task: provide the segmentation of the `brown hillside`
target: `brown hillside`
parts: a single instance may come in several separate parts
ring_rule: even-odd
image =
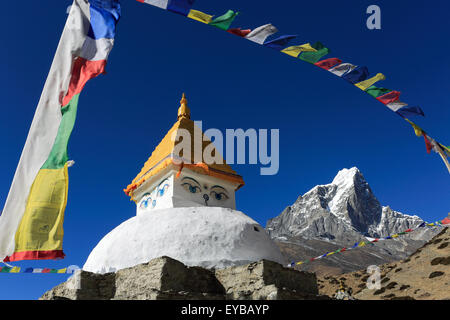
[[[323,276],[318,279],[320,294],[333,296],[342,282],[345,288],[351,288],[356,299],[363,300],[381,300],[404,299],[427,300],[435,300],[450,299],[450,228],[446,228],[408,258],[398,262],[385,264],[380,266],[381,276],[381,289],[377,290],[369,290],[366,286],[366,282],[369,276],[365,270],[345,274],[337,276]]]

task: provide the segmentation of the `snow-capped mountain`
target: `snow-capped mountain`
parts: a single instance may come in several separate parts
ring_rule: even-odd
[[[367,236],[375,238],[387,236],[419,226],[423,221],[420,217],[405,214],[393,210],[388,206],[382,206],[376,198],[369,185],[360,171],[356,167],[341,170],[330,184],[318,185],[296,200],[294,204],[288,207],[278,216],[268,221],[266,228],[272,238],[288,247],[290,258],[295,259],[295,252],[304,252],[305,246],[320,254],[320,250],[330,245],[347,246],[363,239]],[[402,258],[414,251],[434,235],[435,230],[425,228],[393,241],[382,241],[367,252],[378,259],[385,260]],[[294,249],[295,245],[304,247]]]
[[[288,207],[277,217],[270,220],[267,224],[267,229],[273,238],[300,236],[309,239],[315,239],[328,240],[334,242],[350,241],[361,236],[380,237],[403,231],[410,228],[415,228],[424,221],[417,216],[407,215],[393,210],[389,207],[382,207],[360,171],[356,167],[341,170],[330,184],[316,186],[304,195],[299,197],[293,205]]]

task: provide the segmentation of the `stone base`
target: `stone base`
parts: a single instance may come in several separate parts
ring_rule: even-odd
[[[44,294],[40,300],[58,300],[62,299],[77,300],[225,300],[284,300],[327,299],[328,297],[318,295],[318,288],[315,274],[285,268],[277,263],[264,260],[246,265],[217,270],[211,270],[198,267],[188,267],[176,260],[166,257],[161,257],[144,264],[129,268],[120,270],[115,273],[99,274],[81,271],[66,282],[59,285]]]

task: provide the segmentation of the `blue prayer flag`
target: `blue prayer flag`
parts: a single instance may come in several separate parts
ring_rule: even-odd
[[[196,0],[169,0],[167,7],[167,10],[186,16],[188,15],[195,1]]]
[[[416,106],[412,107],[404,107],[396,111],[396,113],[404,117],[420,115],[422,116],[426,116],[425,115],[423,111],[420,107]]]
[[[265,42],[263,45],[270,48],[281,51],[282,49],[286,48],[291,40],[297,37],[296,35],[283,35],[278,38]]]
[[[342,78],[353,84],[361,82],[368,79],[369,77],[369,72],[367,67],[363,66],[364,67],[358,67],[351,71],[346,74],[343,75]]]

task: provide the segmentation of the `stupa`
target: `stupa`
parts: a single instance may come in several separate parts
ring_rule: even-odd
[[[136,204],[136,215],[118,226],[104,237],[91,252],[83,268],[84,270],[99,273],[111,272],[144,263],[161,256],[168,256],[180,261],[189,266],[199,266],[209,268],[223,268],[266,259],[284,264],[284,259],[276,244],[271,240],[263,227],[242,212],[236,210],[235,192],[244,185],[243,178],[239,175],[225,162],[212,143],[191,120],[186,98],[183,94],[178,111],[178,118],[176,122],[153,152],[138,175],[124,191]],[[178,150],[177,145],[187,138],[189,148]],[[205,161],[203,154],[211,154],[216,161]],[[195,153],[200,149],[200,161]]]

